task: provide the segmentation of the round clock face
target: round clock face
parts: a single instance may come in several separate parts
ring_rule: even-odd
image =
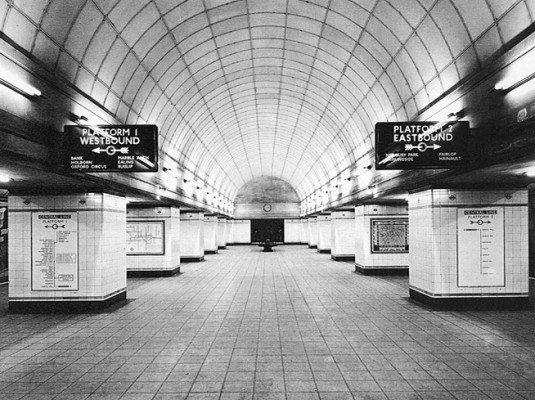
[[[264,204],[263,209],[266,212],[270,212],[272,210],[272,206],[269,204]]]

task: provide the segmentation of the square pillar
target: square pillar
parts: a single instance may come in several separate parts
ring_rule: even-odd
[[[127,261],[127,275],[133,277],[158,277],[171,276],[180,272],[180,208],[168,207],[150,207],[148,208],[128,208],[127,213],[126,243]]]
[[[8,281],[8,225],[7,198],[0,198],[0,283]]]
[[[185,211],[180,213],[180,262],[198,262],[204,260],[204,215],[202,212],[192,211]]]
[[[408,217],[407,205],[387,205],[375,204],[373,205],[360,205],[355,208],[355,241],[356,245],[355,252],[355,271],[365,274],[407,274],[409,266]]]
[[[352,211],[333,211],[331,214],[331,258],[336,261],[355,261],[355,213]]]
[[[204,254],[214,254],[218,253],[217,234],[217,227],[218,221],[217,216],[213,215],[204,215]]]
[[[529,288],[528,265],[528,190],[461,190],[431,189],[409,195],[409,214],[411,223],[410,238],[410,272],[409,277],[410,297],[435,307],[460,308],[519,308],[528,304]]]
[[[231,219],[227,220],[226,231],[226,241],[227,245],[235,244],[234,243],[234,220],[229,220]]]
[[[102,309],[126,299],[126,198],[100,193],[87,193],[76,195],[38,196],[8,196],[10,225],[9,252],[9,311],[22,313],[74,313]]]
[[[284,219],[284,243],[293,244],[300,243],[300,238],[301,220],[297,219]]]
[[[313,249],[317,248],[318,240],[317,219],[317,217],[309,217],[308,220],[308,247]]]
[[[300,231],[300,242],[306,244],[310,243],[309,242],[309,236],[308,219],[300,219],[300,226],[301,224]]]
[[[234,232],[234,244],[251,244],[251,220],[233,220]]]
[[[216,237],[217,245],[218,249],[225,249],[226,247],[227,241],[226,243],[227,235],[227,222],[226,218],[218,218],[217,221],[217,228]]]
[[[320,253],[329,254],[331,251],[331,218],[330,214],[324,213],[317,216],[317,224],[318,236],[317,251]]]

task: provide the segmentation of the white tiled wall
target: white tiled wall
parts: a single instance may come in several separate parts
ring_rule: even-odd
[[[347,256],[355,256],[355,213],[352,211],[333,211],[331,214],[331,254],[338,257]]]
[[[180,212],[179,208],[169,207],[151,207],[149,208],[129,208],[127,211],[127,220],[160,221],[164,221],[164,228],[165,250],[163,255],[127,255],[127,271],[151,271],[156,270],[161,271],[172,270],[178,267],[180,263]]]
[[[433,295],[492,295],[525,294],[529,293],[528,262],[528,190],[504,190],[482,191],[435,189],[412,194],[409,199],[410,233],[410,274],[409,282],[412,289]],[[457,280],[457,239],[457,209],[462,208],[479,208],[482,207],[503,207],[504,215],[504,225],[505,287],[459,287]]]
[[[217,218],[217,223],[216,240],[218,248],[225,248],[227,243],[226,241],[227,237],[227,220],[224,218]]]
[[[303,243],[309,243],[309,236],[308,219],[301,219],[300,222],[301,227],[300,228],[300,242]]]
[[[284,243],[301,243],[301,236],[300,232],[301,228],[301,219],[284,219]]]
[[[308,219],[308,242],[309,246],[317,246],[318,242],[318,235],[317,222],[316,217],[311,217],[309,218]]]
[[[218,250],[217,239],[217,224],[218,224],[216,216],[204,216],[204,250],[207,251],[213,252]]]
[[[184,212],[180,214],[180,256],[186,258],[200,258],[204,256],[204,214],[199,212]]]
[[[251,243],[251,220],[233,220],[234,232],[234,243],[239,244],[246,244]]]
[[[371,218],[385,218],[389,219],[398,218],[407,218],[408,214],[407,207],[402,205],[360,205],[355,208],[355,241],[356,245],[355,252],[355,263],[363,267],[376,268],[380,267],[397,268],[395,267],[406,268],[409,266],[409,258],[408,253],[372,253],[371,246]],[[409,226],[412,221],[409,220]],[[411,248],[409,244],[409,252]]]
[[[86,300],[101,300],[113,294],[126,290],[126,255],[125,251],[126,233],[126,198],[97,193],[57,196],[9,196],[8,204],[10,213],[9,264],[9,298],[16,300],[35,300],[52,299],[56,300],[74,298]],[[51,211],[78,212],[78,235],[79,291],[31,291],[31,240],[32,212],[42,212]]]
[[[317,247],[318,251],[329,251],[331,248],[331,215],[322,214],[317,217],[317,220],[318,240]]]

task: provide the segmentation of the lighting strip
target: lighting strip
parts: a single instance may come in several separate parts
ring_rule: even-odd
[[[535,78],[535,72],[516,82],[508,85],[506,80],[498,82],[494,87],[494,91],[497,91],[505,94],[521,86]]]
[[[33,98],[34,97],[38,97],[42,95],[41,91],[30,85],[14,77],[9,77],[7,80],[6,77],[0,77],[0,84],[1,84],[18,93],[27,97]]]

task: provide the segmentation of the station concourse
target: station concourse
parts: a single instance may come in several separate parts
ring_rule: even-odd
[[[0,0],[0,399],[282,399],[286,400],[361,399],[535,399],[535,308],[534,304],[535,250],[535,0]]]

